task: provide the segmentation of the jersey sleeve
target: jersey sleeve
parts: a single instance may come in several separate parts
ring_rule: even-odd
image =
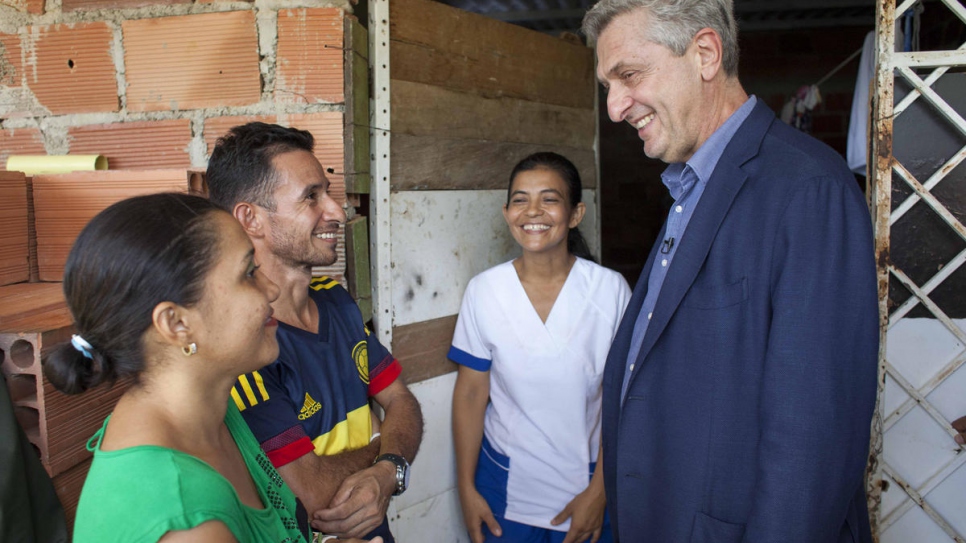
[[[280,377],[280,364],[276,363],[263,369],[239,376],[230,392],[232,398],[255,437],[274,465],[280,467],[314,450],[314,446],[298,419],[299,407],[294,405],[290,400]]]
[[[465,292],[458,318],[451,347],[448,352],[447,357],[456,363],[481,372],[489,371],[492,363],[492,353],[482,338],[476,313],[475,281],[471,281]]]
[[[369,373],[368,396],[374,396],[383,390],[398,378],[401,373],[401,365],[383,345],[379,342],[377,337],[365,328],[369,365]]]

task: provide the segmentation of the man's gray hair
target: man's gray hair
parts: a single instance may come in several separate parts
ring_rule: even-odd
[[[728,76],[737,76],[739,51],[737,40],[737,24],[734,17],[732,0],[601,0],[586,13],[583,20],[582,29],[590,44],[595,44],[603,31],[616,17],[640,9],[646,10],[650,23],[648,28],[640,29],[647,40],[666,47],[679,56],[683,55],[697,32],[704,28],[711,28],[718,33],[722,41],[722,66]]]

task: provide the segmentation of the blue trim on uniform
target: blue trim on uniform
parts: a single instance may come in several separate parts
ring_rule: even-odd
[[[532,526],[506,519],[508,475],[511,459],[496,450],[484,435],[478,460],[474,481],[477,490],[486,501],[502,531],[502,537],[497,537],[491,533],[484,522],[481,526],[485,543],[562,543],[567,532]],[[609,516],[606,509],[600,537],[597,543],[613,543],[613,533]],[[588,468],[588,480],[593,474],[597,463],[591,463]]]
[[[493,361],[476,357],[452,345],[447,354],[447,358],[456,363],[481,372],[489,371]]]

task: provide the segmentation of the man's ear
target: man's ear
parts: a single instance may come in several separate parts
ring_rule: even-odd
[[[235,205],[232,213],[234,217],[241,225],[246,234],[250,236],[257,236],[261,234],[261,219],[257,208],[252,204],[246,202],[242,202]]]
[[[717,32],[710,28],[702,28],[695,36],[692,43],[696,50],[698,66],[701,76],[704,81],[711,81],[721,69],[722,62],[723,48],[720,36]]]
[[[165,301],[157,305],[152,312],[152,324],[162,341],[166,343],[180,348],[189,345],[192,341],[192,332],[190,324],[191,319],[186,309],[172,302]]]

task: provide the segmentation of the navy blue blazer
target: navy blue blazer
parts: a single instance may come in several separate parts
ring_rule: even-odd
[[[825,145],[779,121],[760,101],[726,148],[710,179],[673,259],[622,402],[620,396],[630,341],[659,243],[655,243],[609,353],[603,381],[603,459],[608,508],[619,543],[729,543],[733,542],[810,543],[871,541],[864,491],[864,476],[876,390],[879,330],[871,216],[854,178],[842,158]]]

